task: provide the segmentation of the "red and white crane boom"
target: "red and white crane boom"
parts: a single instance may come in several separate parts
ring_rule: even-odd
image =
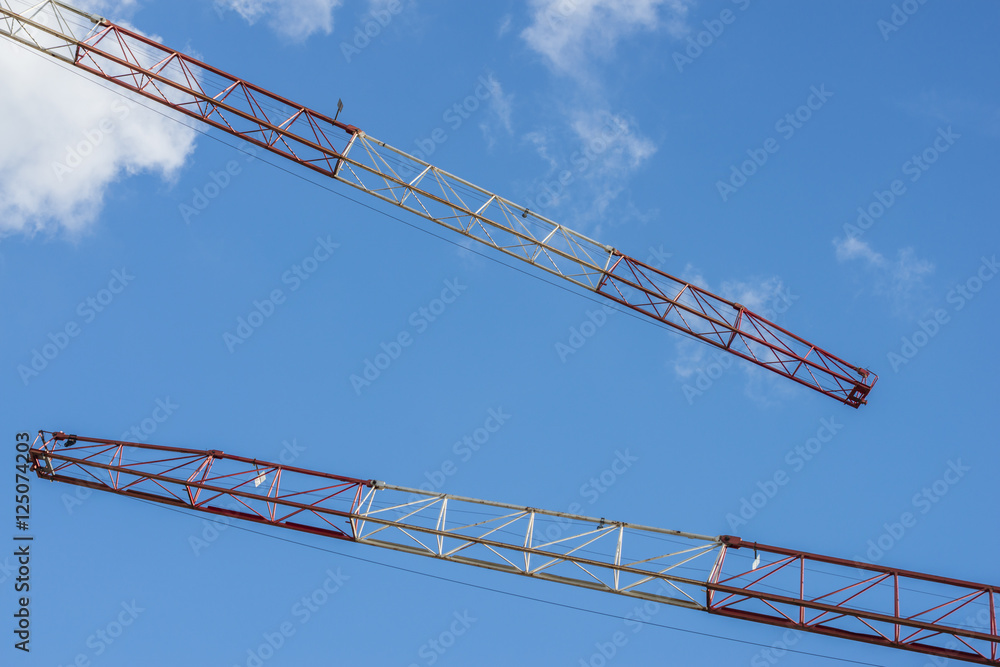
[[[41,478],[191,510],[560,583],[736,618],[986,665],[1000,665],[1000,637],[997,624],[998,587],[754,543],[732,536],[709,536],[437,493],[256,460],[212,450],[185,449],[40,431],[29,453],[33,468]]]
[[[39,2],[0,0],[0,34],[328,177],[337,180],[593,292],[706,343],[857,408],[864,403],[878,376],[826,351],[738,304],[655,268],[368,135],[365,131],[310,109],[169,48],[134,31],[55,0]]]

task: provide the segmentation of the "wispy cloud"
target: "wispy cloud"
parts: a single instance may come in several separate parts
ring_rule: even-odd
[[[629,171],[637,169],[657,151],[654,143],[636,132],[634,123],[623,114],[616,114],[606,110],[596,110],[590,111],[576,110],[571,125],[581,142],[591,153],[603,156],[597,169],[602,176],[612,172]]]
[[[868,243],[857,238],[850,237],[843,239],[835,239],[834,242],[837,260],[843,262],[860,258],[865,260],[869,265],[876,266],[884,266],[886,260],[881,254],[874,251]]]
[[[687,14],[694,0],[529,0],[529,25],[519,33],[525,45],[539,56],[555,79],[547,104],[553,111],[537,116],[546,120],[523,135],[549,169],[529,197],[543,202],[540,208],[556,207],[574,200],[572,215],[577,225],[584,225],[588,233],[599,235],[602,221],[612,219],[618,223],[650,217],[637,209],[629,194],[629,182],[657,151],[657,144],[642,132],[635,118],[625,110],[612,106],[605,82],[606,71],[594,65],[613,61],[620,43],[641,33],[661,32],[677,37],[687,33]]]
[[[498,27],[497,32],[497,37],[500,38],[504,37],[510,30],[513,22],[513,18],[511,14],[505,14],[502,18]]]
[[[551,140],[549,133],[540,130],[536,130],[524,134],[522,139],[530,145],[541,159],[548,164],[548,168],[550,172],[556,170],[560,163],[552,153]]]
[[[216,6],[222,10],[231,10],[238,14],[251,25],[266,19],[268,26],[280,35],[294,41],[303,41],[315,33],[331,34],[334,24],[334,10],[340,6],[343,0],[216,0]]]
[[[962,97],[946,94],[936,90],[924,90],[917,95],[899,103],[900,107],[913,116],[932,119],[942,123],[959,125],[982,133],[992,137],[1000,137],[1000,110],[994,105],[967,97]]]
[[[919,298],[925,287],[925,278],[934,272],[934,264],[930,261],[918,258],[913,248],[909,247],[899,249],[892,260],[872,248],[867,242],[857,238],[846,238],[833,240],[837,260],[841,262],[862,261],[869,275],[869,283],[874,294],[887,297],[891,301],[894,311],[898,314],[909,310],[914,300]]]
[[[496,144],[496,134],[501,131],[508,136],[513,136],[512,118],[512,112],[513,94],[505,94],[501,84],[495,75],[491,74],[485,79],[489,92],[489,106],[491,114],[479,124],[489,148]]]
[[[615,113],[608,110],[579,107],[564,109],[559,117],[563,125],[553,124],[532,130],[522,137],[546,164],[547,173],[529,196],[528,205],[551,216],[568,201],[573,200],[572,214],[575,226],[585,228],[587,232],[600,235],[609,207],[624,197],[624,202],[614,219],[618,225],[626,220],[626,216],[642,218],[643,214],[635,209],[627,199],[628,185],[631,179],[657,151],[656,144],[640,132],[634,119],[624,112]]]
[[[593,198],[592,215],[603,219],[610,204],[625,191],[629,180],[657,150],[656,145],[637,131],[635,122],[622,113],[613,113],[607,110],[574,110],[571,126],[583,148],[576,163],[581,167],[583,179],[588,185]]]
[[[557,72],[579,77],[586,77],[591,58],[606,60],[613,56],[619,42],[639,32],[663,29],[673,36],[681,36],[687,32],[686,19],[692,0],[531,0],[532,23],[522,31],[521,36],[529,47],[542,56],[549,66]]]

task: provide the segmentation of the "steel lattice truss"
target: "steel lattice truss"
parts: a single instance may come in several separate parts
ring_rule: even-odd
[[[135,32],[53,0],[37,3],[0,0],[0,33],[225,132],[376,197],[632,309],[666,325],[854,407],[863,405],[878,376],[835,356],[735,303],[652,267],[367,135],[364,131],[297,104],[162,45]]]
[[[708,582],[708,609],[711,613],[838,637],[987,665],[1000,665],[1000,637],[997,625],[997,606],[1000,601],[1000,587],[975,583],[747,542],[735,537],[722,536],[725,546]],[[728,549],[735,547],[754,550],[762,558],[756,570],[749,567],[729,573],[722,572]]]
[[[222,516],[247,520],[479,567],[697,609],[704,609],[704,582],[722,545],[717,538],[447,495],[268,463],[215,451],[192,450],[40,432],[32,454],[39,477]]]
[[[42,478],[170,505],[553,582],[572,585],[731,617],[988,665],[1000,665],[996,604],[1000,601],[1000,588],[746,542],[735,536],[708,536],[424,491],[255,460],[212,450],[195,450],[68,435],[61,432],[40,432],[30,452],[35,471]],[[751,549],[758,558],[749,563]]]

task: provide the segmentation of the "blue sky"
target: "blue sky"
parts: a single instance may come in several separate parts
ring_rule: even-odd
[[[0,315],[4,324],[0,371],[6,435],[42,429],[226,451],[268,460],[295,451],[295,465],[408,486],[430,483],[450,460],[458,470],[439,486],[444,492],[561,510],[579,502],[585,514],[856,558],[884,537],[881,563],[986,583],[997,582],[995,389],[1000,357],[990,343],[998,321],[996,191],[1000,112],[995,3],[790,2],[543,0],[467,3],[229,0],[220,3],[127,1],[87,6],[291,99],[332,115],[343,98],[345,120],[388,142],[650,263],[746,304],[829,351],[881,375],[867,406],[856,411],[657,328],[424,233],[438,230],[414,218],[412,228],[351,200],[365,195],[243,154],[231,137],[197,132],[9,44],[0,42],[0,119]],[[248,654],[286,621],[296,630],[266,664],[600,664],[600,647],[621,631],[628,637],[608,665],[836,664],[839,658],[883,665],[929,665],[921,656],[818,637],[797,636],[794,648],[830,658],[789,654],[762,664],[761,647],[783,640],[779,630],[668,607],[656,612],[654,622],[738,641],[622,622],[635,601],[289,533],[280,534],[337,555],[226,527],[196,554],[190,538],[214,534],[199,517],[37,482],[32,487],[34,636],[30,657],[3,646],[4,664],[69,665],[81,655],[93,665],[175,664],[248,665]],[[369,386],[350,379],[403,332],[414,340]],[[485,424],[492,409],[511,415],[480,450],[465,458],[453,445]],[[340,589],[304,623],[293,605],[325,583],[330,569],[342,579]],[[225,338],[277,289],[284,298],[242,344]],[[135,619],[111,645],[88,640],[118,617],[131,604]],[[636,461],[598,493],[592,484],[624,451]],[[423,576],[388,565],[612,615],[604,616]],[[444,653],[426,648],[457,620],[465,630]],[[780,472],[789,480],[751,512],[745,505]],[[899,539],[883,535],[907,511],[917,520]],[[922,496],[957,465],[964,473],[940,493]],[[431,320],[425,313],[446,290],[456,298]],[[11,579],[0,569],[5,613],[14,606]],[[822,428],[835,433],[817,452],[807,449]],[[60,349],[32,369],[33,356],[51,343]]]

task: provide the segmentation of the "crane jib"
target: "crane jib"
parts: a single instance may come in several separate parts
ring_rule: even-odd
[[[865,404],[878,376],[828,352],[735,303],[635,259],[372,137],[358,128],[294,102],[163,45],[129,29],[54,0],[48,0],[19,13],[12,10],[9,1],[0,3],[0,34],[62,60],[109,82],[407,211],[613,301],[665,327],[701,341],[855,408]]]
[[[209,449],[186,449],[41,431],[29,451],[33,469],[40,478],[207,514],[282,528],[412,554],[781,627],[987,665],[1000,665],[1000,637],[997,620],[1000,587],[762,544],[729,535],[712,536],[434,492],[258,460]]]

